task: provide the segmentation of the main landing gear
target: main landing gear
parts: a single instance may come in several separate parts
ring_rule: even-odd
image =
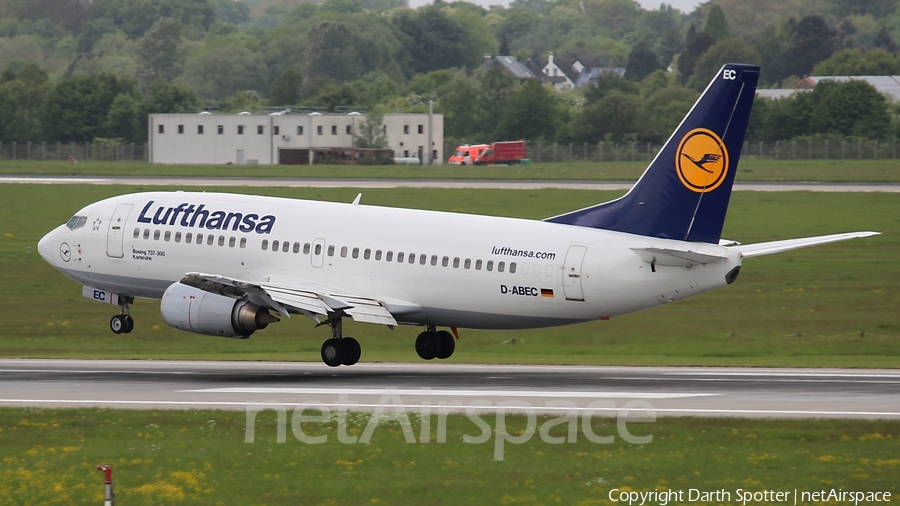
[[[114,334],[129,334],[134,328],[135,324],[133,319],[129,313],[129,302],[125,302],[123,301],[120,306],[120,313],[112,317],[110,321],[110,328]]]
[[[357,340],[351,337],[342,337],[342,321],[339,317],[330,322],[332,333],[332,337],[324,342],[321,349],[321,356],[324,363],[331,367],[336,367],[342,365],[353,365],[357,363],[361,356],[361,347]]]
[[[431,360],[435,358],[442,359],[447,359],[452,355],[455,349],[455,343],[454,336],[449,332],[445,330],[437,331],[434,326],[429,326],[425,332],[420,333],[416,340],[415,347],[418,354],[422,359]]]

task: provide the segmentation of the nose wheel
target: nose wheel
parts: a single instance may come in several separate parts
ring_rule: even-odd
[[[435,328],[430,326],[428,330],[419,334],[416,340],[415,346],[417,354],[423,359],[427,360],[431,360],[435,358],[442,359],[450,358],[455,350],[455,340],[453,335],[446,330],[436,331]]]

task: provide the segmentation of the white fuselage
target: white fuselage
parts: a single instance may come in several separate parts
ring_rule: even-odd
[[[720,261],[690,266],[651,265],[630,248],[696,248],[698,243],[686,243],[582,227],[529,220],[233,194],[182,192],[154,192],[118,196],[88,206],[77,214],[87,218],[84,227],[59,227],[41,241],[40,251],[57,268],[84,285],[142,298],[160,299],[167,287],[191,272],[213,273],[238,279],[321,284],[382,301],[400,323],[487,329],[537,328],[599,319],[637,311],[694,295],[726,284],[726,274],[741,263],[740,253],[713,244],[702,247],[725,257]],[[216,210],[231,219],[214,221]],[[201,203],[209,216],[197,211]]]

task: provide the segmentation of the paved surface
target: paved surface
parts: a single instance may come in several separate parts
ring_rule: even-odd
[[[0,405],[15,406],[143,408],[178,409],[198,408],[243,410],[251,404],[280,403],[289,407],[310,400],[328,404],[334,409],[345,405],[352,410],[372,410],[380,404],[401,405],[408,411],[419,412],[424,402],[431,405],[433,414],[440,405],[456,406],[459,411],[475,405],[477,411],[493,411],[499,402],[513,402],[546,414],[565,413],[570,407],[547,405],[552,402],[569,401],[582,413],[598,400],[597,413],[615,414],[629,402],[640,401],[651,404],[658,416],[725,416],[795,418],[865,418],[900,419],[900,370],[615,367],[463,365],[434,362],[415,364],[365,364],[336,368],[310,363],[144,361],[0,360]]]
[[[0,176],[0,183],[33,184],[85,184],[188,187],[227,186],[252,187],[377,188],[466,188],[489,189],[547,189],[626,190],[633,186],[633,182],[550,181],[528,180],[424,180],[386,179],[334,179],[218,178],[142,177],[70,176]],[[734,191],[804,191],[827,192],[883,192],[900,193],[900,184],[894,183],[740,183],[735,184]]]

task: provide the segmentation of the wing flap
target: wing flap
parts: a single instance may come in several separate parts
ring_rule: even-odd
[[[796,249],[845,240],[880,235],[879,232],[866,231],[862,232],[856,232],[794,239],[736,246],[732,247],[740,251],[744,258],[749,258],[782,252]]]

